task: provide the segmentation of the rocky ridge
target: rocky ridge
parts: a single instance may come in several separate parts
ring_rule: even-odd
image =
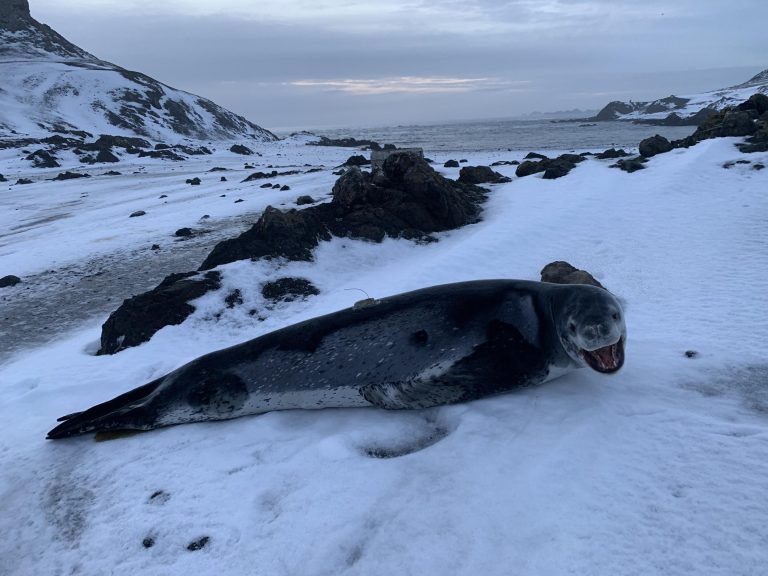
[[[173,88],[139,72],[130,71],[100,59],[71,43],[51,28],[32,18],[27,0],[3,0],[0,10],[0,75],[3,79],[0,94],[0,138],[21,137],[43,138],[53,133],[91,132],[95,134],[110,133],[176,142],[183,139],[271,141],[277,139],[272,133],[204,98]]]

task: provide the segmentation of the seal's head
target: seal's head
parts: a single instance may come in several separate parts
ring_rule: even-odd
[[[624,364],[624,347],[626,339],[626,328],[622,309],[617,299],[606,290],[588,285],[569,285],[558,291],[557,301],[553,311],[555,323],[562,346],[568,354],[577,364],[586,365],[599,372],[608,374],[617,372]]]

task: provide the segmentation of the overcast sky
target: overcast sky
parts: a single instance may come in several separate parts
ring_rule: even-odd
[[[167,84],[205,96],[267,128],[335,126],[376,126],[464,119],[508,117],[532,112],[601,107],[610,100],[644,100],[703,91],[735,84],[768,67],[768,0],[229,0],[30,0],[31,14],[92,54],[129,69],[141,71]]]

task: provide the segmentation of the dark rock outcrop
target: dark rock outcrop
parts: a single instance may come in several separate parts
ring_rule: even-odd
[[[0,279],[0,288],[11,287],[16,285],[20,283],[21,279],[14,275],[6,275]]]
[[[32,162],[33,167],[38,168],[56,168],[61,166],[58,162],[55,156],[48,151],[47,150],[39,149],[24,158]]]
[[[546,169],[544,165],[540,162],[536,161],[526,160],[521,163],[517,168],[515,174],[519,177],[523,177],[531,175],[536,173],[545,171]]]
[[[530,160],[534,159],[539,160],[545,160],[549,158],[545,155],[538,153],[533,152],[529,152],[523,159]]]
[[[511,179],[493,170],[487,166],[466,166],[461,168],[458,180],[463,183],[470,184],[495,183],[503,183],[510,182]]]
[[[744,153],[768,151],[768,96],[757,92],[747,100],[735,107],[726,108],[713,114],[690,136],[672,143],[675,148],[688,147],[707,139],[721,137],[747,137],[745,142],[736,145]]]
[[[291,302],[297,299],[319,294],[320,290],[311,282],[303,278],[286,277],[266,283],[262,288],[262,294],[264,298],[277,302],[281,301],[286,302]]]
[[[153,290],[125,300],[119,308],[111,314],[102,327],[101,346],[97,354],[113,354],[125,348],[138,345],[149,340],[157,331],[166,326],[180,324],[196,309],[188,302],[220,287],[220,273],[213,271],[201,275],[194,272],[169,275]]]
[[[613,159],[625,157],[630,156],[630,154],[624,150],[620,149],[610,148],[601,153],[597,154],[595,157],[599,159]]]
[[[313,249],[320,240],[329,240],[331,235],[365,239],[379,242],[385,237],[423,238],[434,232],[451,229],[476,221],[479,217],[479,203],[485,198],[483,190],[474,186],[448,180],[436,172],[419,156],[407,153],[396,153],[388,157],[375,177],[353,166],[341,176],[333,186],[333,201],[299,211],[293,210],[282,212],[269,206],[255,225],[239,237],[219,243],[199,268],[205,270],[226,263],[245,258],[283,257],[293,260],[309,260]]]
[[[563,261],[556,261],[546,265],[541,271],[541,281],[546,282],[562,284],[587,284],[603,288],[602,284],[593,277],[589,272],[582,270],[576,268],[567,262]]]
[[[653,136],[642,140],[639,145],[639,151],[642,156],[649,158],[661,153],[665,153],[673,149],[673,145],[664,137],[657,134]]]
[[[56,176],[51,180],[57,181],[61,181],[74,179],[85,178],[89,178],[92,176],[89,174],[72,172],[68,171],[61,173]]]
[[[225,240],[216,245],[200,267],[201,270],[207,270],[219,265],[243,259],[270,258],[281,257],[291,260],[311,260],[311,251],[317,244],[320,239],[326,240],[330,239],[330,234],[320,218],[310,213],[310,209],[300,211],[292,210],[283,212],[269,205],[253,227],[236,238]]]

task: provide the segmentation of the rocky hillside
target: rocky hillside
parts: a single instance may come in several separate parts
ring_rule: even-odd
[[[768,68],[745,82],[731,87],[698,94],[679,97],[674,95],[648,102],[631,102],[614,101],[605,106],[599,113],[589,120],[596,121],[630,120],[654,124],[679,125],[699,125],[714,112],[743,102],[756,93],[768,94]]]
[[[80,131],[146,137],[154,140],[175,142],[183,139],[228,140],[246,138],[266,142],[277,138],[270,132],[204,98],[168,86],[143,74],[130,71],[99,59],[71,43],[51,28],[35,20],[30,14],[28,0],[3,0],[0,11],[0,137],[16,135],[43,137],[51,132]]]

